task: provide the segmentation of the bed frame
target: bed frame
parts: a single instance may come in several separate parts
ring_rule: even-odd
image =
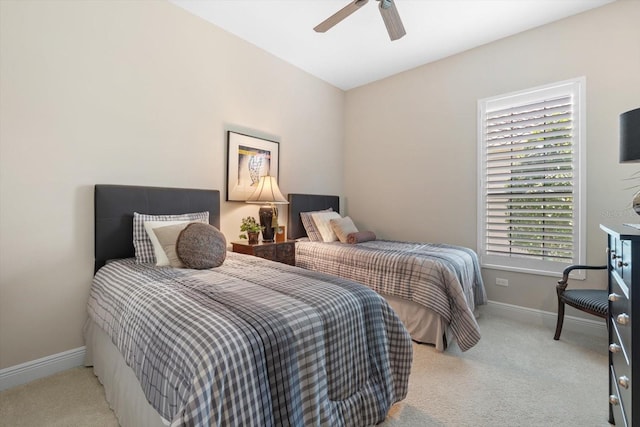
[[[300,215],[301,212],[308,212],[321,210],[330,208],[339,213],[340,209],[340,200],[338,196],[330,195],[291,194],[289,193],[288,198],[289,203],[288,208],[287,235],[288,239],[293,240],[308,236],[302,223]]]
[[[114,185],[95,185],[94,201],[95,233],[95,272],[110,259],[134,257],[133,236],[133,212],[162,215],[209,211],[209,224],[220,227],[220,192],[216,190]],[[86,346],[85,365],[93,367],[95,373],[104,387],[107,400],[114,411],[120,424],[144,427],[164,427],[168,425],[148,402],[134,373],[124,360],[108,335],[92,322],[86,321],[84,332]]]
[[[94,198],[95,238],[95,266],[94,273],[105,264],[107,260],[133,257],[135,253],[133,243],[133,212],[149,214],[162,215],[209,211],[209,223],[220,228],[220,192],[216,190],[174,188],[97,184],[95,188]]]

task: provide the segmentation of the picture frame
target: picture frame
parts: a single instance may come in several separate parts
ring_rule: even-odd
[[[226,201],[246,201],[253,192],[261,176],[269,175],[274,176],[278,182],[279,162],[279,143],[274,141],[233,131],[227,131],[227,182]]]

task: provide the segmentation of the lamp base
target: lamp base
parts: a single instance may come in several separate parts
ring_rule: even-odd
[[[271,206],[262,206],[259,210],[260,223],[263,228],[262,233],[262,242],[274,242],[274,228],[272,227],[273,217],[273,213],[276,208]]]

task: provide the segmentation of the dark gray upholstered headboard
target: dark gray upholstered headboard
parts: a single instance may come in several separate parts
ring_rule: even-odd
[[[161,215],[209,211],[209,223],[220,228],[220,194],[218,190],[211,190],[153,187],[114,185],[105,185],[97,184],[95,188],[94,198],[95,238],[95,272],[110,259],[134,257],[133,236],[133,212]]]
[[[327,195],[293,194],[289,194],[288,199],[289,203],[288,207],[287,236],[288,239],[296,239],[307,236],[306,231],[302,223],[300,215],[301,212],[308,212],[321,210],[331,208],[338,213],[340,206],[339,196]]]

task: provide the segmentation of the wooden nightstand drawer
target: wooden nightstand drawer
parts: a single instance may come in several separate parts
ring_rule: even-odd
[[[295,265],[295,241],[292,241],[261,243],[251,245],[245,242],[232,242],[232,246],[233,252],[241,253],[291,265]]]
[[[275,261],[277,260],[277,251],[275,245],[263,245],[257,244],[259,245],[253,245],[254,251],[253,255],[259,257],[270,260]]]
[[[283,262],[293,265],[295,265],[295,242],[291,241],[292,242],[284,242],[276,246],[277,254],[277,258]]]

